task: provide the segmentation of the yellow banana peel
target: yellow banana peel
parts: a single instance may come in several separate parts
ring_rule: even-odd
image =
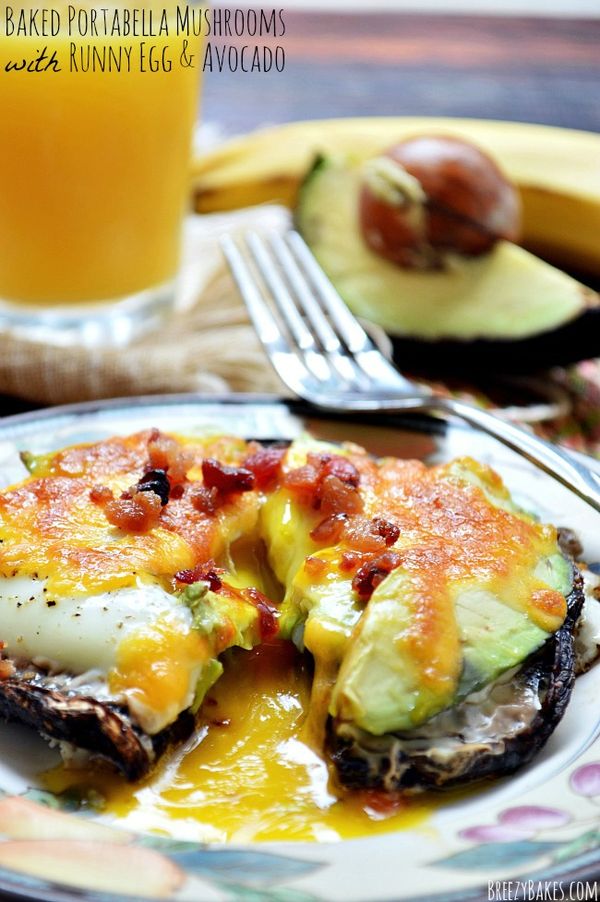
[[[585,132],[531,124],[461,119],[412,117],[326,120],[299,122],[263,130],[231,141],[193,161],[192,188],[195,209],[202,213],[231,210],[271,202],[294,206],[299,184],[318,153],[351,155],[357,159],[365,159],[380,152],[391,144],[417,134],[440,134],[457,136],[474,142],[495,158],[520,191],[523,207],[523,243],[532,251],[551,260],[556,265],[600,276],[600,135]]]

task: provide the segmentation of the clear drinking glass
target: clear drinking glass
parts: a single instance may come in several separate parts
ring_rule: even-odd
[[[187,207],[192,133],[196,117],[201,66],[200,37],[195,37],[189,13],[186,33],[184,7],[173,2],[97,3],[49,3],[50,21],[36,20],[35,28],[46,34],[32,35],[31,11],[41,7],[13,4],[12,21],[3,6],[0,27],[0,108],[2,112],[0,151],[0,327],[53,343],[125,343],[157,319],[173,300],[179,260],[183,218]],[[189,7],[197,21],[202,7]],[[129,33],[124,25],[129,14]]]

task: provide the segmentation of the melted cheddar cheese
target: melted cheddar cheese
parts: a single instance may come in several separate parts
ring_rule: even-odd
[[[20,484],[0,494],[0,577],[23,575],[45,580],[50,595],[85,595],[100,591],[109,591],[137,584],[139,577],[169,581],[177,571],[192,568],[196,563],[225,555],[230,542],[254,529],[258,518],[259,498],[256,493],[246,493],[232,498],[212,517],[195,509],[187,496],[171,500],[161,513],[158,527],[140,535],[124,532],[109,524],[101,507],[92,500],[90,492],[96,486],[105,486],[118,494],[137,482],[147,466],[147,449],[150,432],[146,431],[126,438],[118,437],[91,445],[73,447],[32,461],[32,476]],[[189,480],[201,479],[198,466],[202,459],[217,454],[232,462],[241,458],[247,445],[239,440],[218,439],[181,443],[193,453],[196,464],[189,468]]]
[[[258,795],[265,800],[273,798],[299,762],[281,756],[284,747],[300,756],[297,838],[307,838],[300,825],[308,807],[334,811],[336,802],[322,779],[317,792],[306,788],[307,773],[324,773],[320,754],[328,714],[376,734],[409,728],[430,719],[476,685],[463,684],[471,662],[463,614],[473,593],[491,597],[503,609],[514,611],[540,644],[565,621],[566,597],[548,577],[553,559],[559,556],[556,531],[516,508],[497,473],[468,458],[430,468],[417,461],[375,460],[356,447],[293,444],[275,481],[261,487],[221,493],[214,507],[198,505],[191,489],[203,491],[203,460],[240,468],[249,453],[249,444],[237,438],[167,439],[185,451],[185,489],[164,501],[151,528],[137,533],[113,526],[95,495],[100,487],[119,497],[149,473],[148,448],[154,432],[146,431],[29,459],[30,477],[0,494],[0,605],[4,605],[2,642],[13,658],[49,660],[52,669],[80,673],[93,669],[112,699],[126,705],[140,727],[153,736],[202,698],[222,670],[218,657],[233,644],[250,650],[269,632],[261,618],[275,618],[260,591],[281,607],[281,635],[311,652],[316,666],[309,712],[307,716],[309,677],[305,668],[300,683],[270,652],[229,655],[230,669],[205,703],[198,747],[147,784],[155,798],[164,773],[181,781],[159,791],[158,807],[215,824],[215,808],[231,797],[236,803],[210,838],[239,838],[260,802],[255,794],[249,802],[235,772],[257,758],[269,779]],[[252,707],[254,685],[265,688],[255,708],[267,713],[251,720],[247,746],[229,724],[242,722],[240,707]],[[132,795],[122,795],[109,780],[105,789],[115,806],[135,807]],[[258,819],[251,838],[286,838]],[[327,813],[311,838],[321,838],[334,829]],[[369,711],[371,699],[387,693],[383,715]],[[209,594],[186,595],[181,584],[209,586]],[[208,764],[223,756],[232,762],[217,780],[218,765]],[[280,691],[278,681],[284,671],[296,689]],[[223,743],[234,741],[247,752],[229,755]],[[331,528],[338,538],[329,542],[317,538]],[[349,514],[334,507],[341,500],[354,506]],[[196,801],[189,805],[176,790],[178,785]],[[196,767],[202,771],[202,789],[191,775]],[[207,561],[214,565],[212,578],[202,574]],[[279,714],[271,718],[268,697]],[[37,617],[43,628],[31,635]],[[281,739],[274,748],[269,731]],[[323,484],[330,495],[319,496]]]

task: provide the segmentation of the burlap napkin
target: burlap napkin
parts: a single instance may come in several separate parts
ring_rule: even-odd
[[[175,308],[157,330],[145,334],[125,348],[103,347],[90,349],[76,346],[64,348],[21,339],[10,333],[0,332],[0,392],[43,404],[52,404],[129,395],[187,391],[220,392],[229,390],[283,392],[283,388],[270,367],[249,323],[245,308],[226,269],[217,239],[223,233],[258,226],[278,228],[286,224],[289,214],[282,208],[266,207],[257,210],[190,218],[186,226],[181,283]]]

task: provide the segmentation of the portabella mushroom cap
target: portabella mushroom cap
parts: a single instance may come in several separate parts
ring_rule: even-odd
[[[154,736],[147,735],[134,724],[126,709],[107,701],[101,701],[68,689],[68,675],[61,675],[58,679],[30,666],[16,669],[13,675],[0,681],[0,718],[32,727],[45,737],[60,742],[68,743],[112,764],[129,780],[137,780],[148,772],[170,743],[182,741],[189,736],[194,727],[194,716],[189,712],[183,712],[175,722]]]
[[[492,776],[496,777],[512,773],[530,761],[543,747],[563,716],[570,699],[575,677],[574,633],[584,603],[583,581],[579,570],[573,565],[573,587],[567,600],[568,612],[564,624],[544,645],[542,649],[520,667],[504,674],[490,686],[470,696],[457,706],[441,713],[426,724],[410,733],[373,736],[348,723],[328,721],[327,746],[342,785],[352,789],[371,788],[389,791],[404,789],[415,791],[446,788]]]

